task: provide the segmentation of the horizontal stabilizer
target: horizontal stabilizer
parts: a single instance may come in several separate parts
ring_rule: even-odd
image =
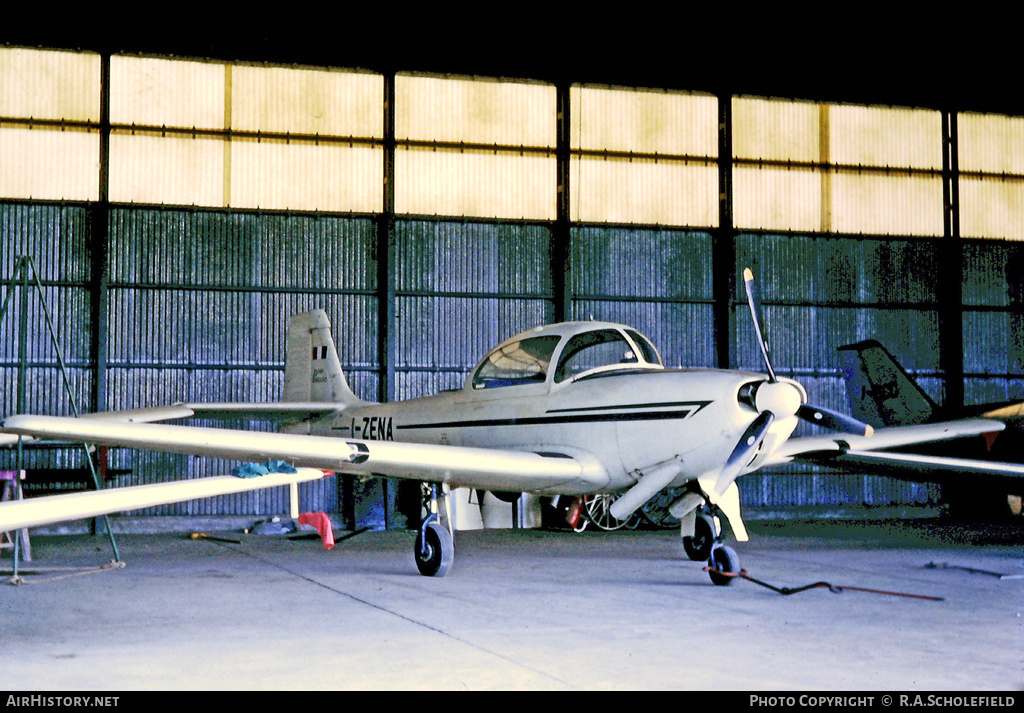
[[[294,423],[319,419],[343,411],[343,405],[318,402],[295,402],[239,403],[178,403],[171,405],[84,414],[81,418],[124,423],[149,423],[179,419],[197,418],[235,420],[267,421],[277,423]]]
[[[191,411],[195,417],[209,419],[265,421],[282,424],[293,424],[305,421],[315,421],[344,411],[344,405],[321,402],[273,402],[271,403],[213,403],[207,404],[193,403],[179,404]]]
[[[189,480],[141,485],[7,501],[0,503],[0,531],[10,531],[52,523],[94,517],[110,513],[134,510],[166,504],[316,480],[329,475],[320,469],[302,468],[293,473],[271,473],[255,478],[241,478],[230,476],[218,476]]]

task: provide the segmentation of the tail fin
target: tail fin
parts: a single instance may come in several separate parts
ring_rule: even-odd
[[[327,402],[351,406],[363,403],[351,390],[344,375],[331,332],[330,322],[324,310],[315,310],[311,312],[295,315],[290,318],[288,327],[283,402]]]
[[[926,422],[931,419],[936,409],[936,405],[908,374],[882,344],[875,340],[867,340],[855,344],[839,347],[840,356],[852,412],[855,417],[876,427],[917,424]]]

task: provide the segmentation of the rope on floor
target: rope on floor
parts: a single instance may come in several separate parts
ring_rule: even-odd
[[[9,575],[8,583],[12,585],[23,585],[45,583],[85,575],[125,568],[127,564],[123,561],[111,560],[108,564],[92,567],[66,567],[28,568],[33,572],[66,572],[58,575],[28,578],[20,574],[4,573]]]
[[[834,593],[841,593],[848,590],[885,595],[936,601],[944,601],[944,598],[931,596],[849,586],[836,586],[824,581],[793,588],[785,587],[777,587],[760,580],[751,577],[745,569],[738,572],[725,572],[706,566],[704,571],[727,577],[738,577],[754,583],[786,596],[818,588],[825,588]]]

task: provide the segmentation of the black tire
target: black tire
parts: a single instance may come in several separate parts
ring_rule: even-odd
[[[738,574],[740,571],[739,558],[735,551],[731,548],[727,546],[721,546],[713,549],[708,565],[713,570],[718,570],[709,572],[710,579],[715,585],[722,586],[728,586],[738,577],[732,576],[725,576],[729,574]]]
[[[682,541],[683,548],[690,561],[707,561],[711,556],[718,534],[712,517],[705,513],[697,512],[693,536],[683,536]]]
[[[414,549],[414,554],[418,570],[423,576],[441,577],[446,575],[452,566],[454,559],[454,544],[449,531],[438,523],[434,522],[429,524],[425,530],[417,534]]]

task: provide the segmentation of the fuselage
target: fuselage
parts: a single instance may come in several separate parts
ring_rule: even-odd
[[[653,347],[637,343],[644,337],[609,323],[580,322],[554,325],[513,337],[495,348],[474,368],[462,389],[394,403],[361,405],[349,408],[320,432],[340,437],[508,449],[570,456],[601,467],[606,484],[600,491],[616,491],[634,484],[641,473],[675,457],[682,467],[672,486],[717,470],[758,413],[742,396],[744,389],[764,381],[764,374],[710,369],[665,369]],[[792,433],[795,418],[778,419],[751,465]],[[532,346],[529,339],[548,338]],[[587,349],[603,352],[587,356]],[[574,346],[591,341],[575,352]]]

